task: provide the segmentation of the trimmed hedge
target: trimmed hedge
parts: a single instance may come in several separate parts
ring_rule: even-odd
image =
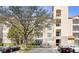
[[[14,46],[16,44],[12,43],[0,43],[0,46]]]

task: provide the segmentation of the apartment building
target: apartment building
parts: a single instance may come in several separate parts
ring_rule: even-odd
[[[73,19],[69,19],[68,14],[68,7],[66,6],[55,6],[53,12],[53,19],[52,20],[53,24],[51,25],[50,23],[49,27],[44,29],[43,32],[43,44],[50,45],[53,47],[56,47],[60,45],[62,46],[69,45],[74,45],[74,39],[75,39],[73,35],[74,34],[75,36],[75,33],[73,33],[73,22],[75,22],[71,20]],[[78,34],[77,33],[77,35],[78,35]]]
[[[72,21],[72,26],[73,32],[72,33],[75,39],[74,42],[75,45],[79,45],[79,15],[78,15],[71,17],[68,19]]]
[[[54,6],[53,11],[52,15],[53,13],[53,19],[50,19],[53,21],[47,25],[49,26],[43,28],[42,34],[38,37],[34,37],[34,39],[42,41],[42,45],[45,45],[46,47],[50,46],[54,48],[55,47],[59,46],[60,44],[60,46],[73,45],[79,45],[79,15],[73,17],[69,17],[68,14],[68,6]],[[9,30],[9,27],[6,25],[2,24],[1,26],[0,24],[0,33],[3,35],[0,35],[1,37],[0,38],[2,38],[1,42],[2,40],[3,42],[4,43],[11,43],[11,42],[9,39],[8,41],[7,34]]]
[[[6,25],[1,23],[0,26],[0,43],[11,43],[11,39],[10,41],[7,36],[8,36],[8,33],[10,26],[6,24]]]

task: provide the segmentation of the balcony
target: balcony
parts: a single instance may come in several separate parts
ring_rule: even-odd
[[[73,32],[79,32],[79,24],[74,24],[73,28]]]
[[[61,39],[61,36],[56,36],[56,39]]]
[[[73,33],[79,33],[79,31],[73,31]]]
[[[56,29],[61,29],[61,19],[57,19],[56,22]]]
[[[74,38],[77,40],[79,40],[79,38]]]
[[[56,16],[55,20],[56,19],[61,19],[61,16]]]
[[[73,22],[73,24],[79,24],[79,19],[74,19]]]
[[[79,26],[79,24],[73,24],[73,26]]]
[[[74,39],[79,39],[79,33],[73,33],[73,36],[76,38]]]
[[[56,29],[61,29],[61,26],[56,26]]]
[[[56,37],[60,37],[61,35],[61,30],[56,30]]]

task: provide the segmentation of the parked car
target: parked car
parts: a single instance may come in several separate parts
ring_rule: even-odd
[[[20,47],[18,46],[13,46],[11,47],[12,51],[15,51],[20,50]]]
[[[11,48],[12,47],[6,46],[4,47],[2,47],[2,53],[8,53],[12,51]]]
[[[62,53],[68,53],[72,52],[72,48],[71,48],[68,46],[60,46],[62,47],[58,47],[58,51]]]
[[[72,47],[72,52],[77,53],[79,53],[79,46],[70,46],[71,49]]]
[[[18,46],[5,46],[1,48],[2,53],[9,53],[15,51],[20,50],[20,47]]]

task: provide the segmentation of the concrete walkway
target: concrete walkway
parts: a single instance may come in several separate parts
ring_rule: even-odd
[[[58,53],[57,49],[51,48],[34,48],[29,51],[26,53]]]

